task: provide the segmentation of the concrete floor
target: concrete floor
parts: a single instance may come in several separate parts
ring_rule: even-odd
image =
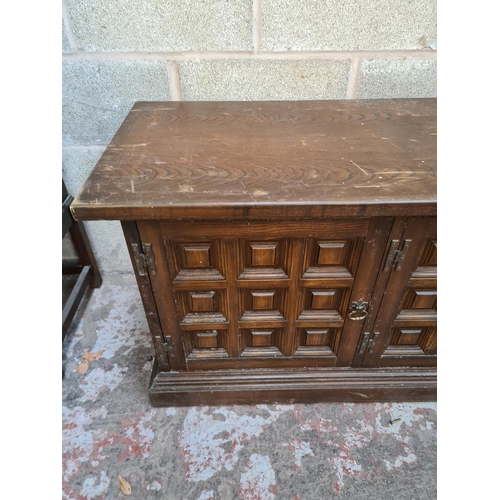
[[[113,499],[220,500],[239,499],[258,500],[379,499],[396,500],[436,498],[436,403],[275,405],[170,408],[150,408],[147,391],[153,352],[143,308],[133,276],[105,277],[102,289],[95,290],[76,320],[63,345],[63,500]],[[84,350],[95,352],[104,350],[100,359],[91,362],[84,376],[75,371]],[[118,474],[130,483],[132,492],[128,497],[119,491]]]

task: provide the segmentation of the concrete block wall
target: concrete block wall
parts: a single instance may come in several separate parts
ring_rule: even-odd
[[[106,0],[63,0],[62,57],[63,61],[63,176],[71,194],[75,194],[104,150],[134,102],[140,100],[264,100],[436,97],[437,21],[437,0],[250,0]],[[132,272],[119,222],[89,222],[86,226],[103,273]]]

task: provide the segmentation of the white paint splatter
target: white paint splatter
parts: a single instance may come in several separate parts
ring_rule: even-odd
[[[252,454],[249,459],[246,472],[241,475],[239,491],[240,498],[244,500],[271,500],[275,499],[276,483],[275,473],[272,467],[269,457],[256,454]]]
[[[133,443],[134,447],[140,445],[142,449],[141,457],[144,459],[148,457],[154,438],[154,433],[151,427],[146,427],[146,423],[149,422],[156,413],[156,410],[151,410],[141,417],[135,425],[127,428],[125,434]],[[132,454],[133,449],[132,445],[129,445],[129,450]]]
[[[423,424],[422,420],[425,420],[427,430],[432,428],[433,423],[426,420],[424,415],[415,411],[417,410],[428,409],[436,411],[436,403],[420,403],[394,403],[390,405],[390,414],[392,420],[400,419],[392,424],[388,423],[385,425],[382,424],[382,412],[388,411],[387,404],[379,403],[374,410],[379,413],[375,419],[375,428],[361,420],[358,421],[361,432],[366,432],[368,435],[367,439],[369,440],[376,434],[382,434],[391,435],[399,442],[403,445],[403,449],[408,455],[399,455],[393,462],[384,459],[384,463],[388,471],[400,467],[405,463],[412,464],[419,459],[410,450],[410,436],[403,432],[417,423],[421,425]],[[404,422],[405,427],[402,427]]]
[[[355,462],[354,460],[349,458],[345,452],[341,451],[338,456],[334,457],[328,457],[328,461],[336,467],[338,478],[337,485],[338,483],[338,491],[344,486],[344,476],[352,476],[357,472],[361,472],[362,469],[360,465]]]
[[[123,352],[124,355],[131,351],[138,344],[150,345],[146,334],[148,327],[144,314],[130,314],[129,311],[131,304],[140,303],[140,297],[136,287],[125,287],[122,285],[106,285],[106,290],[101,291],[103,299],[107,295],[114,297],[114,300],[108,318],[99,322],[96,342],[91,350],[95,352],[103,350],[102,358],[111,359],[120,348],[129,347],[129,349]]]
[[[161,484],[157,481],[156,480],[149,484],[146,487],[147,490],[157,491],[160,491],[161,489]]]
[[[89,500],[94,499],[101,496],[105,494],[108,489],[110,484],[110,480],[107,476],[105,471],[102,471],[100,475],[100,481],[97,485],[97,477],[92,477],[85,479],[80,495],[84,496]]]
[[[345,432],[342,436],[344,441],[344,446],[350,450],[356,448],[360,448],[366,444],[366,440],[362,434],[363,430],[357,432],[347,426]]]
[[[391,425],[382,425],[381,420],[381,410],[384,409],[382,404],[378,404],[375,410],[379,412],[376,418],[376,422],[375,431],[384,434],[391,434],[399,436],[403,423],[408,427],[412,427],[414,423],[420,422],[425,419],[424,415],[415,412],[415,410],[427,409],[436,410],[436,403],[393,403],[390,412],[393,420],[398,418],[401,419]]]
[[[417,461],[417,457],[412,453],[410,453],[406,456],[399,455],[396,459],[394,465],[397,468],[401,467],[402,464],[405,463],[411,464]]]
[[[121,383],[124,373],[128,371],[128,367],[123,367],[121,368],[115,363],[112,369],[106,372],[101,368],[96,368],[88,372],[79,384],[85,395],[79,398],[79,401],[84,402],[90,401],[95,402],[99,396],[100,392],[105,389],[112,391]]]
[[[238,460],[240,451],[243,447],[243,442],[261,434],[266,426],[277,420],[282,413],[293,409],[292,405],[258,405],[258,409],[264,409],[269,412],[269,416],[263,417],[259,415],[239,415],[225,407],[220,407],[210,412],[208,407],[197,407],[191,408],[185,418],[179,439],[179,444],[184,454],[184,459],[187,466],[187,481],[194,482],[207,480],[224,467],[228,471],[232,470]]]
[[[214,500],[215,498],[214,491],[212,490],[206,491],[208,490],[203,490],[197,500]]]
[[[62,423],[63,421],[62,440],[63,464],[63,480],[67,483],[79,469],[82,463],[88,461],[91,454],[92,454],[95,441],[104,439],[106,435],[105,431],[99,430],[86,430],[85,427],[93,424],[93,419],[101,418],[105,418],[107,414],[107,410],[103,407],[86,412],[83,408],[77,407],[73,409],[69,409],[63,406]],[[99,460],[106,458],[103,454],[95,458]]]
[[[306,456],[314,456],[314,454],[310,447],[309,442],[302,441],[296,438],[291,438],[290,443],[284,443],[281,445],[285,447],[290,446],[293,448],[295,461],[294,461],[296,468],[301,467],[302,463],[302,458]]]
[[[337,428],[330,419],[325,419],[322,417],[312,419],[307,419],[301,422],[300,425],[301,430],[314,430],[320,433],[334,433],[337,429]]]

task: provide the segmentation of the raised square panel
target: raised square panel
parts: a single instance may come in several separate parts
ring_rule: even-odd
[[[281,239],[278,241],[265,241],[238,239],[238,280],[287,279],[288,279],[289,253],[290,239]]]
[[[340,328],[314,328],[308,327],[306,328],[300,328],[296,329],[296,336],[298,345],[294,354],[297,356],[329,356],[334,357],[338,351],[340,336]]]
[[[217,348],[218,345],[217,340],[217,331],[213,331],[209,332],[196,332],[197,346],[199,348]]]
[[[434,327],[425,327],[421,328],[396,328],[392,330],[392,336],[390,344],[382,356],[413,356],[436,355],[437,351],[437,329]]]
[[[347,286],[352,286],[354,279],[353,277],[359,262],[363,243],[363,237],[351,238],[341,241],[330,241],[320,240],[311,237],[306,240],[302,266],[302,280],[324,280],[329,279],[336,280],[336,285]]]
[[[437,291],[434,289],[415,289],[411,288],[408,291],[405,299],[403,303],[403,309],[420,309],[437,310]]]
[[[273,330],[251,330],[251,343],[253,347],[271,346]]]
[[[277,328],[258,328],[254,329],[239,329],[240,340],[241,356],[244,358],[259,358],[263,357],[267,358],[271,357],[272,358],[282,356],[283,329]]]
[[[273,243],[271,244],[251,244],[251,260],[252,266],[257,266],[272,267],[275,265],[276,255],[276,250],[277,244]]]
[[[328,339],[328,329],[306,329],[306,333],[305,346],[323,346],[327,345]]]
[[[211,242],[190,242],[166,240],[165,245],[167,256],[167,260],[172,278],[174,288],[178,288],[185,287],[186,282],[199,281],[219,281],[224,280],[224,250],[221,240],[215,240]]]
[[[417,329],[402,329],[398,330],[395,336],[396,342],[392,342],[393,344],[404,345],[418,345],[420,336],[422,332],[421,328]]]
[[[220,289],[213,291],[206,290],[202,291],[189,291],[179,290],[175,294],[179,317],[182,319],[180,323],[182,328],[186,330],[195,330],[206,327],[200,325],[216,323],[228,323],[227,302],[227,293],[225,289]]]
[[[229,338],[227,330],[220,330],[192,331],[183,332],[184,345],[188,361],[218,359],[229,357],[228,350],[228,344]]]
[[[297,319],[304,322],[329,322],[330,324],[324,326],[338,326],[331,323],[336,321],[340,326],[343,322],[341,311],[345,313],[346,303],[346,288],[328,289],[312,289],[304,287],[300,289],[299,300],[299,315]],[[306,323],[304,326],[308,326]]]
[[[252,299],[252,310],[273,310],[275,291],[251,291]]]
[[[197,312],[210,312],[214,310],[214,300],[215,292],[190,292],[191,299],[192,311]]]
[[[334,309],[335,290],[311,290],[311,298],[310,309]]]
[[[330,265],[328,266],[341,265],[342,263],[342,258],[345,245],[345,242],[318,242],[318,253],[317,264],[322,265]]]
[[[183,247],[185,256],[186,266],[189,268],[207,268],[211,267],[210,256],[209,249],[210,251],[210,245],[197,245],[189,246],[187,245]]]
[[[419,309],[436,309],[437,295],[437,290],[414,290],[415,296],[413,303],[412,308]]]
[[[253,290],[242,287],[239,291],[239,309],[240,321],[250,321],[254,322],[259,321],[284,321],[284,305],[286,289],[280,288],[273,290]]]

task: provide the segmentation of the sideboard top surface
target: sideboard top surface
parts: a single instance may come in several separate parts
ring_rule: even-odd
[[[130,220],[143,219],[266,218],[383,215],[436,215],[436,99],[246,102],[138,102],[133,107],[73,202],[72,211],[76,218],[85,220],[112,219]]]

